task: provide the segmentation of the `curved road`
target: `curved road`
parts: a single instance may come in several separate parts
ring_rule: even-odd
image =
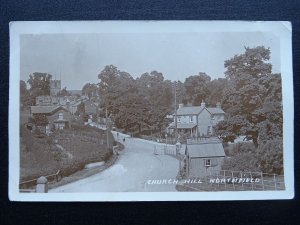
[[[175,184],[149,184],[150,181],[157,180],[162,180],[175,179],[179,169],[179,161],[173,157],[166,155],[154,155],[154,145],[162,147],[162,144],[135,138],[131,138],[120,133],[118,138],[115,131],[113,132],[116,139],[120,140],[126,137],[125,144],[125,148],[121,153],[115,164],[100,173],[94,175],[66,185],[51,190],[48,192],[146,192],[155,191],[159,192],[168,191],[176,191]]]

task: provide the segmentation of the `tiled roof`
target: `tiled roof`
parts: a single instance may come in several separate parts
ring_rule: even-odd
[[[182,123],[177,123],[177,128],[180,129],[191,129],[195,127],[196,126],[198,125],[196,124],[188,123],[184,123],[180,124]],[[170,129],[174,129],[175,128],[175,124],[173,123],[171,124],[170,124],[168,128]]]
[[[177,110],[177,115],[181,116],[182,115],[196,115],[200,113],[203,109],[203,107],[199,106],[190,106],[188,107],[182,107]]]
[[[51,113],[60,108],[64,109],[65,111],[66,109],[60,106],[31,106],[31,113],[34,114],[39,114],[39,113],[43,114],[47,114]]]
[[[207,108],[208,111],[212,114],[225,114],[225,112],[220,108],[215,107],[213,108]]]
[[[225,113],[221,108],[215,107],[209,107],[209,108],[198,106],[192,106],[184,107],[184,106],[177,109],[177,114],[178,116],[187,115],[197,115],[205,108],[212,114],[225,114]]]
[[[213,142],[215,143],[205,143],[201,144],[189,145],[187,147],[189,155],[189,157],[198,157],[202,158],[211,157],[225,157],[225,153],[223,148],[222,143],[218,142]]]

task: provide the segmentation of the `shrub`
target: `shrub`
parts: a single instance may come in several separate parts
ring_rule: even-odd
[[[283,149],[282,140],[270,140],[265,143],[260,144],[258,148],[254,147],[253,143],[243,143],[234,145],[231,149],[229,146],[225,148],[226,156],[230,155],[231,157],[224,160],[222,168],[223,170],[244,171],[250,171],[268,173],[283,174]]]
[[[260,144],[257,150],[257,155],[260,169],[266,173],[270,173],[283,174],[283,143],[281,139],[279,140],[270,140],[263,144]]]
[[[254,154],[253,154],[249,152],[247,153],[240,153],[234,156],[235,157],[225,158],[222,167],[223,170],[240,171],[245,171],[258,172],[259,170],[258,166],[257,165],[257,159]]]

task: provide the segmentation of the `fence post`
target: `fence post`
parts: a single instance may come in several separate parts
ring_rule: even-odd
[[[275,186],[275,190],[277,190],[277,185],[276,178],[276,174],[273,174],[273,177]]]
[[[240,174],[242,180],[241,185],[242,185],[242,189],[245,190],[243,183],[243,173],[241,171]]]
[[[263,173],[261,171],[261,177],[263,190],[265,190],[264,186]]]
[[[253,182],[249,182],[251,183],[251,189],[253,192]],[[252,172],[250,172],[250,178],[252,181]]]
[[[48,181],[46,177],[42,176],[41,177],[37,179],[36,192],[39,193],[47,193],[48,191]]]
[[[227,188],[226,181],[227,183],[226,178],[226,174],[224,169],[223,173],[223,177],[225,180],[225,184],[224,182],[225,188],[225,189],[227,192]]]
[[[234,182],[233,182],[232,181],[233,186],[234,192],[235,190],[235,186]],[[232,180],[233,181],[233,171],[231,171],[232,179]]]

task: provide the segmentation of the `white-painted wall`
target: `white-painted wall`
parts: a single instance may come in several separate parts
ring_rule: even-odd
[[[209,110],[204,109],[198,116],[198,133],[200,136],[205,135],[212,134],[212,127],[213,125],[211,121],[211,114],[207,111]],[[209,130],[210,132],[210,133],[208,132]]]
[[[177,123],[180,124],[197,124],[197,116],[195,115],[186,115],[184,116],[177,116]],[[191,119],[192,117],[192,121]]]

